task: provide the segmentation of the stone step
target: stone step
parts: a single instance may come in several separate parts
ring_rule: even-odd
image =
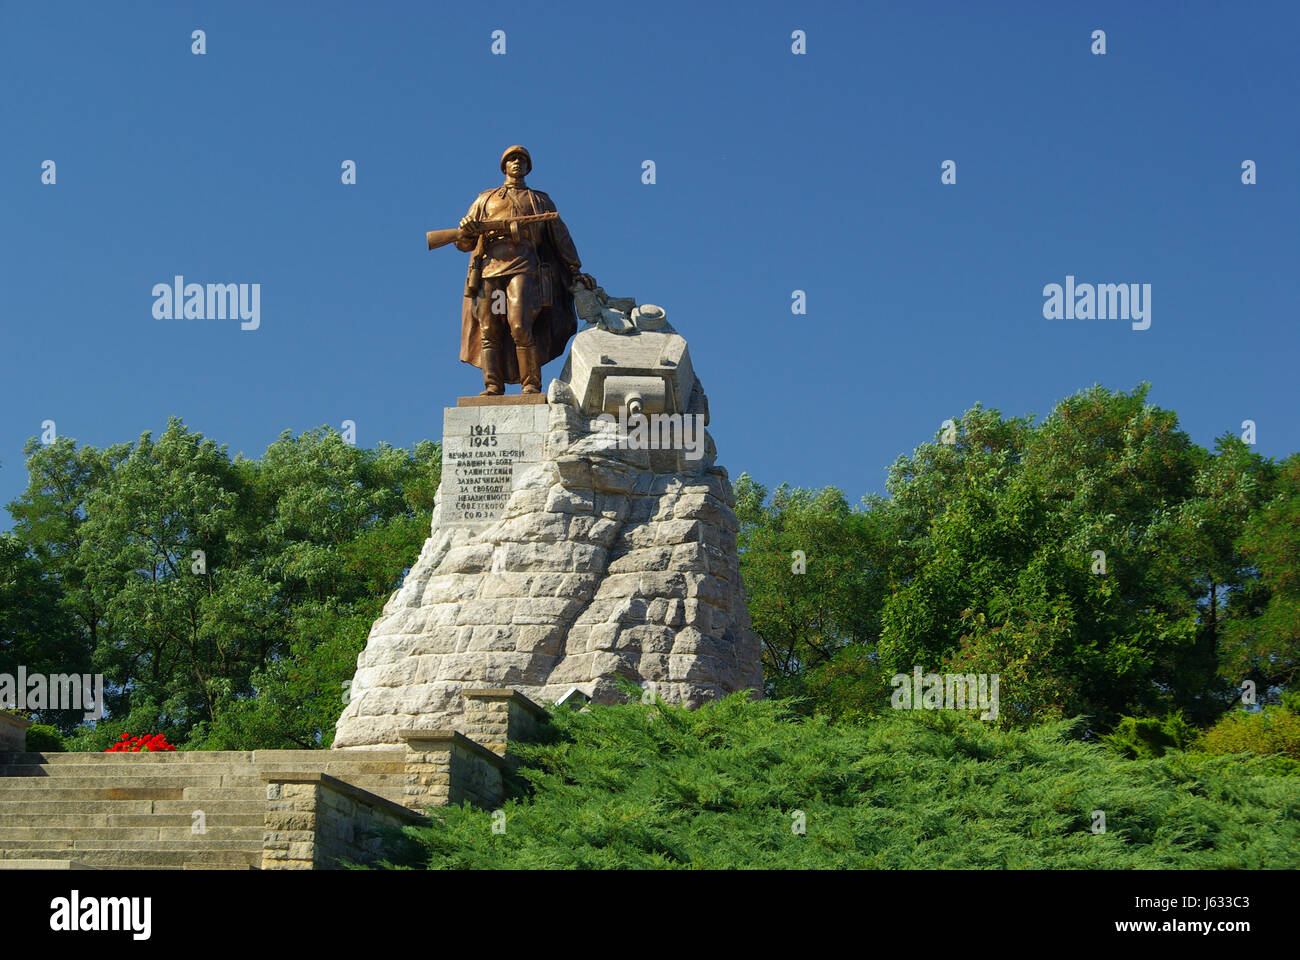
[[[193,801],[180,800],[106,800],[102,799],[80,800],[48,800],[43,796],[37,800],[0,800],[0,816],[23,815],[29,813],[59,817],[90,818],[111,815],[180,815],[188,817],[197,807]],[[251,815],[264,816],[265,797],[254,799],[208,800],[202,808],[208,816]]]
[[[26,792],[38,792],[46,790],[99,789],[110,787],[125,789],[136,788],[153,788],[162,789],[182,787],[217,788],[227,787],[236,788],[240,787],[251,788],[262,784],[261,777],[253,775],[221,774],[210,776],[199,774],[170,773],[156,776],[103,774],[95,776],[37,777],[22,777],[0,778],[0,798]]]
[[[261,847],[265,829],[264,824],[223,827],[208,825],[206,834],[193,834],[189,824],[182,826],[110,826],[100,827],[84,826],[73,829],[62,827],[0,827],[0,849],[15,848],[19,846],[71,840],[79,847],[96,849],[146,841],[165,841],[190,842],[197,848],[203,848],[215,842],[236,842],[242,847]]]
[[[0,798],[0,815],[20,815],[29,813],[46,814],[53,816],[91,816],[111,814],[149,814],[153,812],[155,803],[175,803],[193,810],[190,805],[181,800],[171,801],[156,801],[148,798],[127,800],[117,799],[80,799],[86,791],[72,791],[76,796],[61,799],[51,798],[48,791],[38,798],[11,800]]]
[[[386,748],[378,750],[271,750],[245,751],[187,751],[126,753],[56,752],[0,753],[0,770],[6,766],[38,764],[58,765],[88,763],[111,765],[138,763],[180,764],[227,763],[269,763],[294,765],[305,760],[313,770],[322,759],[326,762],[401,763],[405,756],[405,750]]]
[[[149,851],[127,850],[80,850],[75,852],[75,861],[90,868],[139,869],[244,869],[261,867],[261,849],[256,851],[246,850],[200,852],[192,850],[159,850]],[[19,856],[7,857],[0,850],[0,869],[7,858],[17,861],[29,860],[70,860],[68,848],[25,849]]]
[[[266,761],[259,761],[255,768],[260,774],[277,773],[321,772],[340,778],[350,775],[365,775],[372,776],[388,774],[395,775],[405,773],[405,757],[401,759],[389,761],[366,761],[332,760],[322,763],[310,764],[304,760],[294,762]]]
[[[264,818],[266,801],[264,792],[259,792],[257,799],[237,799],[233,797],[222,797],[206,801],[202,808],[209,819],[215,815],[249,815],[254,814]],[[152,814],[157,815],[180,814],[187,816],[197,809],[191,800],[158,800],[153,802]]]
[[[127,788],[101,785],[95,788],[31,789],[8,791],[0,787],[0,803],[17,803],[30,804],[63,801],[128,801],[179,800],[186,799],[183,787],[167,787],[156,785],[151,787]]]
[[[207,863],[187,861],[183,865],[182,870],[245,870],[260,869],[255,863],[236,862],[223,862]],[[119,869],[150,869],[145,867],[124,866]],[[256,863],[260,864],[260,857]]]
[[[390,762],[402,763],[405,759],[406,750],[402,748],[385,748],[373,750],[321,750],[315,751],[293,750],[254,750],[254,760],[259,763],[292,763],[314,756],[327,758],[327,762]]]
[[[151,827],[160,828],[178,827],[189,830],[195,821],[191,813],[121,813],[112,812],[96,814],[73,812],[54,814],[42,809],[36,809],[26,812],[6,812],[0,808],[0,833],[13,829],[38,829],[42,828],[72,830]],[[251,812],[232,814],[210,812],[204,808],[204,823],[208,830],[237,827],[260,827],[265,821],[265,812]]]
[[[97,786],[64,788],[42,787],[7,790],[0,784],[0,803],[19,803],[30,804],[48,802],[102,801],[210,801],[265,800],[265,784],[260,783],[242,788],[222,787],[191,788],[183,780],[173,785],[158,784],[142,787],[125,787],[104,785],[103,781],[96,781]]]
[[[310,772],[323,772],[337,777],[400,774],[404,771],[404,762],[331,761],[309,764],[304,761],[294,762],[238,763],[214,762],[192,765],[198,769],[191,770],[184,765],[166,764],[145,764],[127,771],[116,765],[88,763],[42,764],[12,764],[0,769],[0,786],[5,782],[2,778],[57,778],[97,776],[101,777],[140,776],[240,776],[253,777],[265,775]]]
[[[248,783],[235,785],[203,784],[197,785],[184,781],[125,787],[116,785],[111,781],[99,781],[92,786],[64,787],[64,780],[38,780],[39,785],[10,789],[0,782],[0,813],[20,813],[36,804],[85,802],[90,803],[145,804],[119,810],[124,813],[173,812],[196,809],[192,804],[256,803],[257,808],[243,808],[240,813],[262,808],[266,798],[267,784],[259,778]],[[405,776],[383,775],[384,779],[356,778],[348,782],[360,789],[400,804],[405,798]],[[174,808],[150,807],[149,803],[175,803],[184,805]],[[214,812],[225,808],[204,806],[205,811]]]
[[[54,765],[89,763],[112,765],[138,763],[188,764],[195,763],[253,763],[254,753],[249,751],[197,751],[147,752],[138,753],[68,752],[54,752],[0,753],[0,770],[7,765],[45,764]],[[300,751],[300,753],[324,753],[324,751]]]
[[[326,751],[287,751],[132,754],[11,754],[0,756],[0,870],[8,863],[77,863],[88,869],[260,869],[265,828],[267,776],[322,772],[376,794],[401,801],[406,787],[405,749],[341,753]],[[193,834],[193,813],[204,811],[206,833]]]
[[[96,868],[77,861],[62,859],[0,859],[0,870],[95,870]],[[188,864],[185,869],[189,869]]]
[[[101,782],[112,780],[116,782],[129,778],[147,777],[151,779],[235,776],[256,776],[260,769],[251,764],[241,765],[207,763],[190,767],[173,765],[147,764],[140,768],[109,767],[95,764],[33,765],[11,765],[6,772],[0,774],[0,788],[8,785],[10,781],[34,779],[45,780],[58,780],[94,778]]]
[[[54,790],[118,788],[166,788],[187,787],[212,789],[216,788],[259,789],[265,786],[264,777],[312,772],[299,769],[287,769],[280,771],[260,771],[245,773],[189,773],[169,771],[165,774],[149,775],[132,772],[128,775],[100,772],[95,775],[72,775],[53,777],[30,776],[24,777],[0,777],[0,798],[30,791]],[[399,772],[360,774],[330,774],[342,779],[351,776],[358,786],[373,792],[404,787],[406,774]]]
[[[65,858],[68,851],[76,851],[79,860],[82,852],[89,854],[111,852],[183,852],[193,855],[205,855],[210,853],[249,852],[255,846],[245,839],[210,840],[206,838],[195,838],[198,842],[187,840],[152,840],[84,839],[79,835],[65,835],[61,838],[41,838],[6,840],[0,847],[7,858],[21,851],[27,858],[41,858],[41,854],[24,852],[36,850],[60,850]],[[261,838],[255,844],[259,856],[261,852]]]

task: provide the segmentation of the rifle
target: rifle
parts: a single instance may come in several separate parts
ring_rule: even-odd
[[[541,213],[500,219],[479,221],[480,229],[477,234],[477,242],[471,257],[471,265],[467,280],[464,296],[472,299],[476,297],[481,283],[484,257],[484,238],[491,233],[509,233],[513,239],[520,240],[519,225],[558,219],[558,212]],[[466,238],[466,232],[459,228],[427,232],[428,249],[433,250]]]
[[[509,233],[513,239],[519,240],[518,225],[558,219],[558,212],[546,212],[545,213],[491,220],[478,221],[481,225],[479,236],[490,233]],[[458,227],[445,230],[427,231],[428,250],[433,250],[466,238],[465,232]]]

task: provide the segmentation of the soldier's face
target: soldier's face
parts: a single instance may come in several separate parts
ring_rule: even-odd
[[[521,156],[513,155],[506,160],[506,171],[509,176],[513,178],[521,178],[527,173],[527,163]]]

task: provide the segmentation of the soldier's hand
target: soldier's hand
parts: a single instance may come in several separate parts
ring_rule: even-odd
[[[482,230],[482,226],[481,222],[467,217],[461,220],[458,226],[461,231],[470,236],[477,236]]]
[[[586,289],[594,289],[597,285],[595,278],[588,274],[584,273],[579,273],[574,276],[574,283],[583,285]]]

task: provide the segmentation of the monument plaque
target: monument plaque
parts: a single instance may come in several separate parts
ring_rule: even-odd
[[[445,408],[444,413],[442,483],[437,518],[438,526],[479,528],[500,519],[512,493],[527,468],[541,461],[549,407],[545,403],[513,406],[478,406]]]

